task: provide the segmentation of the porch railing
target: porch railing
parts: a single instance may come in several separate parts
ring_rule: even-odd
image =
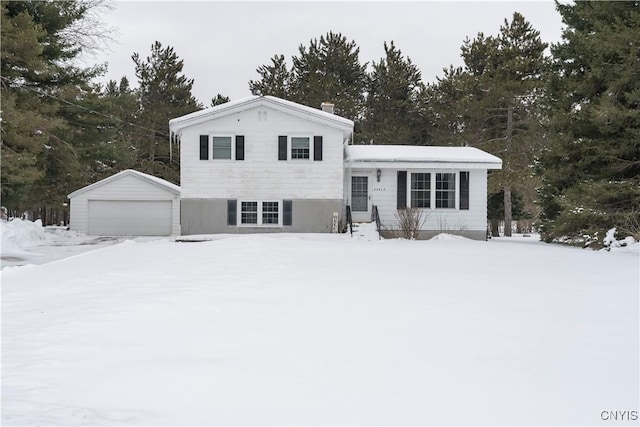
[[[376,225],[376,231],[378,232],[379,238],[380,240],[381,236],[380,234],[381,228],[381,222],[377,205],[373,205],[372,210],[372,219],[375,221]]]

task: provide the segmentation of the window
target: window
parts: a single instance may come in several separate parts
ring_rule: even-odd
[[[258,202],[241,202],[241,224],[258,224]]]
[[[291,159],[310,159],[310,137],[291,137]]]
[[[455,208],[455,187],[456,189],[455,179],[456,173],[436,173],[436,190],[435,194],[436,198],[436,208]]]
[[[213,159],[230,159],[232,158],[231,154],[232,148],[231,149],[232,138],[229,136],[213,136],[212,141],[213,139]]]
[[[262,202],[262,224],[278,224],[279,214],[279,206],[278,202]]]
[[[279,201],[242,201],[240,204],[240,225],[269,226],[282,226],[280,214],[281,210]]]
[[[411,207],[418,208],[430,208],[431,204],[431,194],[430,189],[431,177],[431,173],[411,173]]]

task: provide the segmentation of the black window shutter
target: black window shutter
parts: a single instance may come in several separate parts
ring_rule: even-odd
[[[321,136],[314,136],[314,161],[321,161],[323,160],[322,155],[323,157],[323,137]]]
[[[283,203],[283,225],[286,226],[291,226],[292,224],[292,201],[290,200],[284,200]]]
[[[287,160],[287,136],[279,136],[278,139],[278,160]]]
[[[208,160],[209,158],[209,139],[208,135],[200,135],[200,160]]]
[[[233,226],[237,225],[237,200],[227,200],[227,225]]]
[[[464,171],[460,173],[460,210],[469,210],[469,171]]]
[[[403,209],[407,207],[407,171],[397,171],[397,209]]]
[[[235,159],[238,160],[244,160],[244,136],[238,135],[237,135],[235,139],[235,150],[236,148]]]

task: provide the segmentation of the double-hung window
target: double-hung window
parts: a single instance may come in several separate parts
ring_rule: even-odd
[[[280,217],[280,202],[276,201],[242,201],[240,204],[240,225],[268,225],[277,226],[281,224]]]
[[[291,137],[291,159],[310,159],[310,137]]]
[[[240,201],[233,199],[227,201],[227,225],[230,226],[280,227],[293,225],[293,203],[291,200],[273,201]]]
[[[213,145],[212,149],[213,159],[232,159],[232,140],[231,136],[212,136]]]
[[[256,202],[243,201],[241,204],[241,210],[240,214],[241,218],[240,224],[258,224],[258,203]]]
[[[199,142],[199,160],[229,160],[233,159],[238,160],[244,160],[245,156],[245,137],[242,135],[236,135],[234,136],[222,134],[224,135],[200,135]]]
[[[429,208],[431,205],[431,173],[411,173],[411,207],[418,208]]]
[[[412,172],[410,175],[410,188],[407,192],[407,182],[406,173],[398,172],[398,194],[407,195],[410,197],[410,206],[416,208],[455,209],[458,197],[457,192],[460,191],[460,209],[469,210],[469,172],[464,171],[460,172],[461,180],[460,187],[458,190],[456,180],[457,172]],[[399,198],[398,204],[399,208],[404,207],[406,202],[404,198]],[[435,180],[435,188],[432,189],[432,184]]]
[[[456,190],[456,173],[436,173],[436,189],[435,193],[436,199],[436,208],[455,208]]]
[[[262,224],[279,224],[279,202],[262,202]]]

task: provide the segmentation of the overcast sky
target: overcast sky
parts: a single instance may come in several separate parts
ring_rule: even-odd
[[[107,26],[117,28],[113,42],[92,61],[108,63],[108,73],[100,80],[119,79],[126,74],[133,86],[137,85],[131,55],[136,52],[145,59],[150,53],[150,46],[157,40],[164,46],[172,46],[184,63],[184,75],[194,80],[193,94],[207,107],[211,99],[219,92],[234,100],[249,96],[248,81],[259,79],[255,68],[268,63],[275,54],[284,54],[290,67],[292,56],[297,54],[300,43],[307,46],[310,40],[331,31],[342,34],[360,46],[360,63],[379,61],[384,53],[383,43],[390,40],[421,69],[424,83],[435,81],[436,76],[442,76],[442,68],[461,65],[460,48],[465,37],[474,38],[479,31],[487,35],[496,35],[505,18],[510,18],[515,11],[522,13],[546,42],[559,42],[563,23],[552,1],[477,1],[347,2],[197,1],[115,1],[113,9],[101,15]]]

